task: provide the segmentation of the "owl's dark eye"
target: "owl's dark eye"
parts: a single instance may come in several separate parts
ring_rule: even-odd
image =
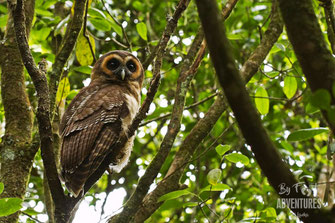
[[[134,72],[136,71],[136,65],[133,61],[129,61],[129,63],[128,61],[126,65],[129,70],[129,71]]]
[[[113,70],[117,69],[120,65],[120,64],[119,60],[118,60],[114,58],[112,59],[109,61],[108,61],[107,65],[108,69]]]

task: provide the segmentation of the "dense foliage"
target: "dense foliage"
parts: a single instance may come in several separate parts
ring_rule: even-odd
[[[231,111],[227,108],[208,135],[197,148],[186,168],[180,183],[187,185],[187,189],[170,193],[160,198],[164,203],[146,222],[254,222],[256,218],[258,222],[295,222],[297,217],[292,214],[289,209],[278,206],[278,195],[268,182],[257,163],[250,148],[245,142]],[[329,138],[330,133],[319,109],[329,105],[327,93],[312,94],[309,88],[285,31],[281,35],[256,73],[246,86],[250,96],[259,112],[264,126],[283,158],[299,181],[311,186],[314,195],[318,194],[325,205],[332,205],[333,199],[325,182],[332,180],[333,163],[328,158],[334,145]],[[178,1],[162,1],[158,0],[130,1],[94,0],[89,3],[86,25],[86,37],[80,33],[74,50],[67,63],[56,95],[56,105],[61,115],[69,103],[82,87],[88,84],[94,60],[104,53],[117,49],[130,50],[144,63],[157,45],[167,23],[175,10]],[[117,209],[112,210],[113,196],[118,193],[126,201],[135,189],[138,181],[159,149],[162,141],[167,132],[170,115],[162,117],[172,111],[177,80],[189,48],[200,28],[200,23],[195,3],[192,1],[178,22],[178,25],[166,48],[161,69],[161,83],[143,125],[137,130],[134,148],[128,165],[121,173],[110,175],[105,174],[86,195],[83,205],[94,207],[104,220]],[[271,20],[272,0],[253,0],[251,1],[239,1],[225,22],[225,29],[232,46],[237,65],[240,69],[259,44]],[[213,103],[221,88],[216,79],[215,72],[207,51],[186,94],[185,106],[180,131],[175,140],[172,148],[150,190],[165,176],[178,149],[197,122],[202,119]],[[56,53],[65,34],[73,9],[73,1],[36,0],[34,17],[29,42],[35,61],[47,60],[49,70],[54,61]],[[20,222],[34,222],[36,218],[43,222],[47,219],[43,183],[43,166],[40,151],[35,157],[25,197],[22,204]],[[37,99],[31,78],[25,70],[25,80],[26,88],[33,111],[36,112]],[[4,36],[8,13],[6,2],[0,0],[0,44]],[[327,27],[323,10],[315,0],[314,8],[327,39]],[[153,67],[151,62],[145,73],[145,81],[141,100],[145,98],[153,72]],[[4,112],[0,103],[1,134],[4,134],[5,119]],[[37,134],[37,124],[34,120],[33,136]],[[224,7],[226,1],[218,1],[220,8]]]

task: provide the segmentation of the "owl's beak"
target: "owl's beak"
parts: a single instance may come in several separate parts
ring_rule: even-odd
[[[125,71],[126,70],[122,69],[120,75],[122,80],[124,80],[126,73],[125,75]]]

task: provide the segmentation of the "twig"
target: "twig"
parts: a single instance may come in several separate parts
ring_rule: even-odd
[[[219,94],[219,92],[217,92],[213,94],[206,98],[199,101],[195,103],[185,107],[184,110],[188,110],[193,108],[213,98]],[[158,121],[159,120],[168,118],[172,113],[170,112],[168,113],[155,118],[149,120],[145,122],[142,122],[140,125],[140,127],[144,126],[154,121]]]
[[[268,27],[268,28],[264,34],[262,39],[260,43],[248,59],[243,65],[241,69],[241,74],[245,81],[248,82],[251,78],[258,70],[260,66],[263,62],[265,58],[268,54],[274,44],[277,40],[281,34],[283,29],[283,23],[280,16],[279,12],[277,8],[273,6],[271,14],[271,21]]]
[[[102,41],[107,42],[112,41],[118,45],[122,47],[127,49],[129,47],[125,45],[117,40],[113,37],[111,38],[109,37],[110,40],[102,39],[95,36],[92,36],[93,38],[99,41]]]
[[[129,40],[125,30],[121,23],[115,18],[114,17],[109,11],[105,4],[104,0],[101,0],[102,3],[106,10],[109,15],[113,20],[122,30],[123,35],[127,43],[128,47],[125,48],[129,48],[130,51],[132,51],[132,46],[130,41]],[[122,45],[124,45],[123,43]]]
[[[35,222],[39,223],[43,223],[36,218],[29,214],[23,211],[21,212],[24,216],[25,215],[29,218]]]
[[[87,30],[87,18],[89,3],[89,1],[87,1],[86,4],[85,15],[84,17],[83,32],[84,37],[86,38],[89,45],[90,49],[93,59],[93,63],[97,62],[96,61],[95,53],[93,49],[93,47],[89,38],[89,37],[86,32]]]

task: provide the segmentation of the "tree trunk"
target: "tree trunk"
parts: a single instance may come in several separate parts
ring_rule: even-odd
[[[25,87],[24,78],[24,68],[16,42],[12,16],[10,13],[7,25],[4,44],[0,47],[1,63],[1,95],[4,107],[5,117],[6,121],[5,132],[0,149],[0,162],[1,166],[0,173],[0,182],[3,182],[5,186],[4,192],[0,195],[0,197],[17,197],[23,199],[26,191],[26,187],[29,180],[30,171],[32,166],[33,160],[37,150],[37,146],[32,146],[31,142],[32,124],[33,117],[31,108]],[[35,0],[25,0],[26,27],[29,33],[34,13]],[[18,212],[9,216],[0,218],[0,222],[17,222],[19,214]]]

